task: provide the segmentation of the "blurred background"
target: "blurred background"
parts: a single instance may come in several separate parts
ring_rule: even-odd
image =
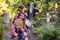
[[[10,25],[10,24],[12,21],[17,12],[18,8],[18,6],[24,6],[25,13],[30,19],[30,21],[32,25],[32,30],[31,28],[32,34],[29,36],[33,37],[32,36],[34,37],[30,40],[60,40],[60,0],[0,0],[0,40],[8,40],[7,35],[9,31]],[[17,39],[12,39],[15,40]]]

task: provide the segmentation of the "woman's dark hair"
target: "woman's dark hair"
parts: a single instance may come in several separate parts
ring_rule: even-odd
[[[24,7],[23,6],[19,6],[18,9],[19,12],[19,8],[23,10]]]
[[[19,6],[18,8],[23,9],[24,7],[23,6]]]

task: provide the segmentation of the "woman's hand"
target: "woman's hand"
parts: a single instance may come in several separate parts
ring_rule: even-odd
[[[30,29],[28,29],[28,33],[31,33]]]
[[[24,32],[24,36],[27,36],[27,34],[28,33]]]
[[[16,33],[13,35],[17,37],[19,35]]]

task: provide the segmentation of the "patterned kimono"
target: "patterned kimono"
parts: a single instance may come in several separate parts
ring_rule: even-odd
[[[21,14],[23,16],[24,15],[25,17],[23,20],[25,21],[26,15],[25,14],[22,14],[18,13],[15,17],[13,21],[13,24],[12,22],[10,27],[12,27],[10,29],[13,35],[15,35],[17,32],[18,36],[18,40],[25,40],[25,38],[28,38],[27,35],[28,30],[26,29],[30,28],[25,25],[22,27],[26,30],[21,30],[20,28],[16,28],[14,24],[14,21],[19,18],[21,19]],[[25,36],[25,34],[26,34],[26,35]]]

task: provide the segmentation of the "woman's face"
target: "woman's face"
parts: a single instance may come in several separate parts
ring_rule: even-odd
[[[20,12],[21,10],[21,8],[17,8],[19,9]]]
[[[20,12],[23,12],[23,9],[19,8],[18,8]]]

